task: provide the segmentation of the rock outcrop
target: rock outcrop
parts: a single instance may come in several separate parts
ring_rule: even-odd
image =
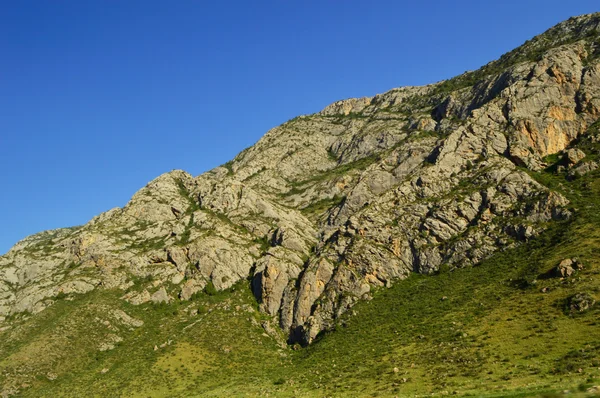
[[[556,277],[566,278],[574,275],[576,271],[583,269],[583,265],[579,261],[578,259],[564,259],[557,265],[553,272]]]
[[[26,311],[36,313],[62,298],[101,288],[123,289],[123,299],[137,305],[151,301],[187,300],[204,289],[226,290],[241,280],[250,279],[261,310],[275,318],[293,342],[311,343],[320,331],[327,329],[358,300],[368,298],[375,288],[388,286],[414,272],[433,274],[443,267],[472,267],[493,253],[537,236],[549,222],[569,217],[568,200],[535,181],[529,173],[547,167],[546,156],[564,152],[572,171],[581,174],[596,170],[597,163],[584,161],[586,153],[571,147],[600,116],[600,13],[570,19],[477,71],[429,86],[400,88],[372,97],[335,102],[319,113],[295,118],[272,130],[230,162],[197,177],[175,170],[159,177],[137,192],[126,206],[102,214],[81,227],[44,232],[22,240],[0,259],[0,323],[12,314]]]

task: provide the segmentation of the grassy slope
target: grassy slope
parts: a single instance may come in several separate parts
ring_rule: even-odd
[[[157,306],[131,306],[119,299],[118,292],[100,291],[69,301],[61,301],[35,317],[17,321],[18,328],[0,333],[0,384],[8,385],[16,379],[23,396],[267,396],[405,396],[453,393],[478,395],[540,395],[549,391],[581,388],[600,379],[600,311],[598,307],[579,315],[565,311],[565,301],[575,293],[587,292],[600,301],[600,177],[599,171],[571,182],[549,172],[532,174],[540,181],[564,193],[571,201],[576,215],[569,221],[549,224],[548,232],[520,247],[496,255],[477,267],[427,276],[414,275],[391,288],[378,291],[372,301],[355,305],[354,315],[340,321],[337,330],[323,336],[310,347],[298,350],[279,347],[260,325],[266,318],[255,310],[256,304],[246,283],[237,285],[234,290],[214,296],[202,295],[192,302]],[[567,280],[542,276],[564,258],[579,257],[586,268]],[[111,328],[104,325],[108,308],[120,308],[146,323],[140,328],[129,328],[112,321]],[[112,351],[98,352],[98,344],[112,333],[124,338]],[[171,344],[155,351],[154,347],[171,340]],[[598,148],[582,145],[592,155]],[[189,310],[199,310],[199,315],[189,315]],[[14,373],[34,375],[14,377]]]

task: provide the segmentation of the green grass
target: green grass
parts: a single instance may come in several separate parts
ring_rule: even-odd
[[[227,169],[227,175],[230,176],[234,174],[233,165],[233,161],[229,161],[227,162],[221,166]]]
[[[187,199],[189,203],[188,207],[185,211],[186,214],[190,214],[197,210],[201,209],[200,208],[198,201],[193,198],[190,193],[181,179],[175,179],[180,195]]]
[[[284,196],[290,196],[304,192],[307,187],[313,185],[338,178],[351,172],[362,171],[366,169],[371,165],[381,160],[382,159],[381,154],[373,154],[351,162],[341,164],[333,168],[305,180],[295,181],[290,184],[293,187]]]
[[[185,227],[184,231],[181,235],[179,239],[176,243],[176,244],[180,246],[184,246],[188,244],[190,240],[191,232],[192,228],[194,228],[194,215],[193,212],[190,216],[189,220]]]
[[[335,195],[330,198],[326,198],[312,203],[301,210],[302,213],[309,217],[319,216],[328,210],[343,203],[346,198],[343,196]]]
[[[139,240],[132,243],[128,245],[128,249],[144,251],[158,250],[164,248],[166,244],[166,238],[161,236],[157,237],[151,238],[144,240]]]
[[[351,120],[355,120],[370,119],[371,117],[370,115],[366,115],[362,113],[358,112],[351,112],[347,114],[324,115],[322,118],[330,120],[334,124],[343,124],[347,121]]]
[[[271,246],[272,248],[271,239],[266,235],[263,236],[258,238],[255,238],[253,242],[259,245],[259,251],[262,253],[266,253]]]

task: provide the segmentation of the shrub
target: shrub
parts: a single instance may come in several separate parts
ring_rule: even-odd
[[[217,290],[212,282],[213,281],[208,281],[207,285],[205,286],[204,291],[207,295],[212,296],[214,296],[218,294],[218,290]]]

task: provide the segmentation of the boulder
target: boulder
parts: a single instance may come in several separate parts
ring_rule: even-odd
[[[594,298],[588,293],[578,293],[568,298],[567,303],[567,310],[571,313],[580,313],[585,312],[589,310],[594,306],[596,302]]]
[[[595,170],[599,167],[597,163],[594,161],[586,161],[588,162],[584,162],[570,170],[568,176],[571,179],[585,175]]]
[[[169,303],[171,300],[164,286],[151,295],[150,300],[154,303],[158,304],[159,303]]]
[[[580,162],[586,156],[584,152],[579,149],[575,148],[571,148],[565,152],[565,158],[567,162],[571,165],[574,165]]]
[[[179,298],[182,300],[190,300],[194,294],[203,290],[207,283],[203,280],[189,279],[183,285],[179,294]]]
[[[571,259],[564,259],[558,264],[554,270],[554,275],[558,277],[569,277],[575,273],[577,267],[575,262]]]

